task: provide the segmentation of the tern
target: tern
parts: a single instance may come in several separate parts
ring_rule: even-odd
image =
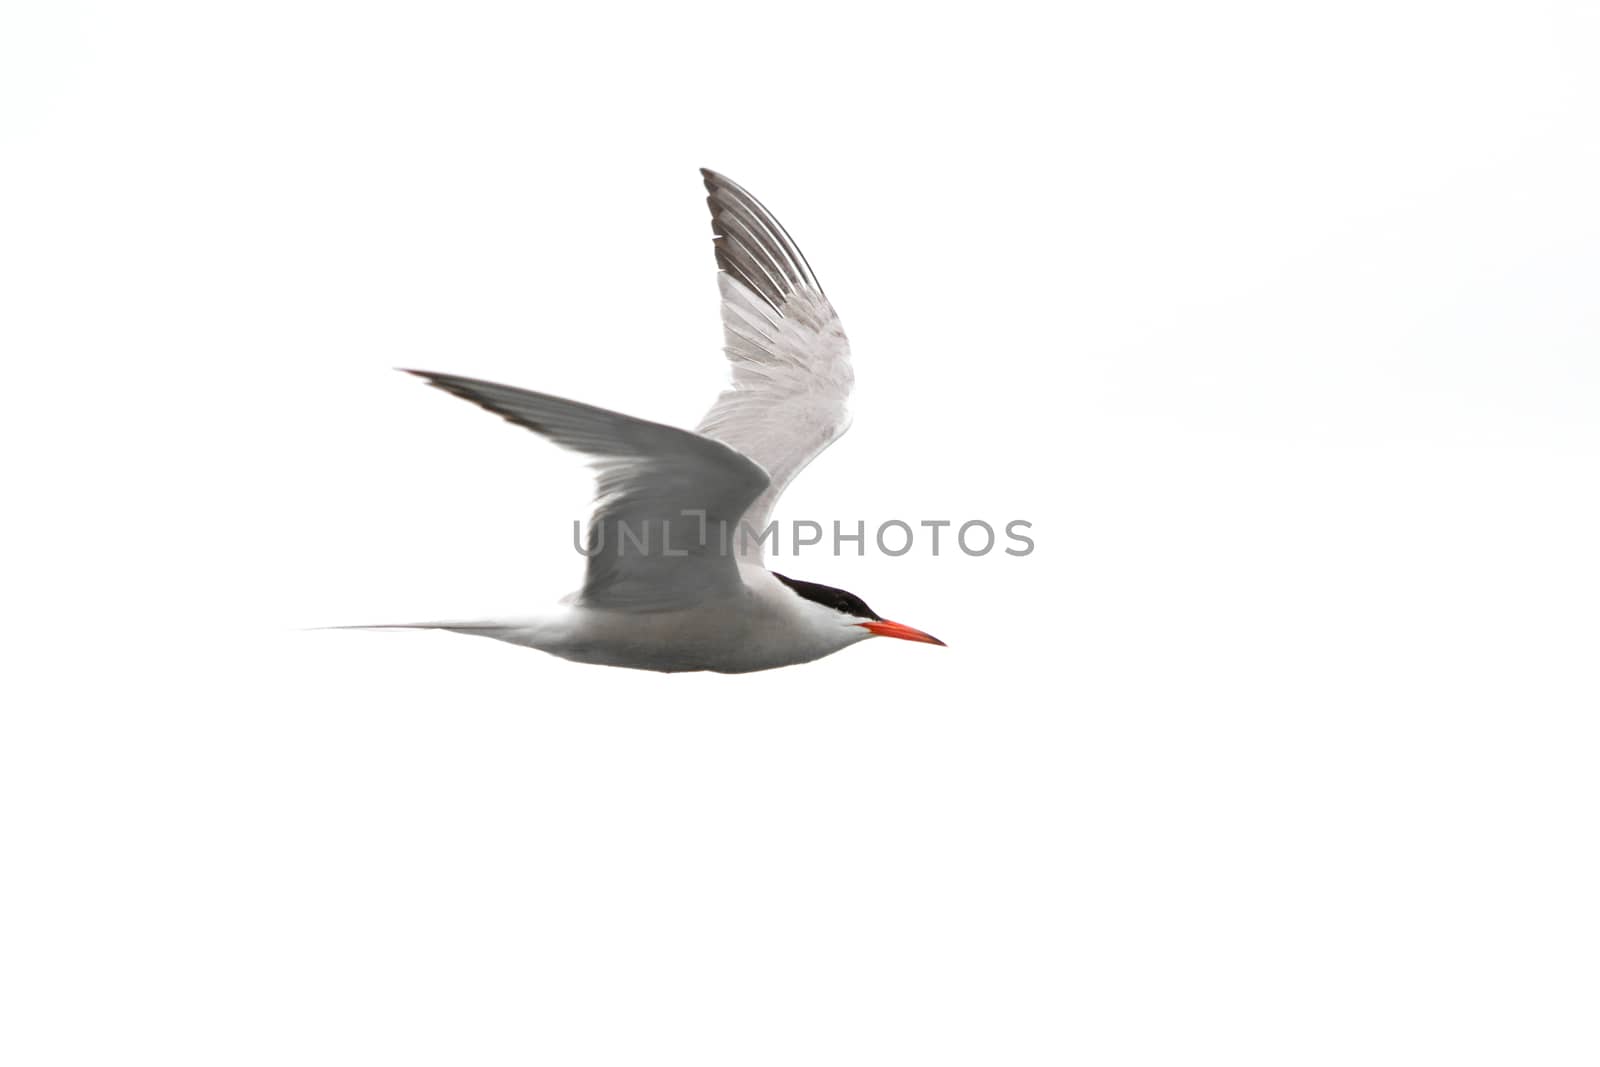
[[[667,672],[747,673],[813,661],[875,636],[943,645],[928,633],[879,617],[859,596],[827,585],[792,579],[766,568],[761,537],[783,488],[850,426],[847,402],[853,383],[848,342],[836,313],[798,247],[772,214],[751,194],[719,173],[702,169],[712,221],[725,345],[733,379],[693,432],[513,386],[436,372],[405,371],[586,457],[597,474],[597,501],[587,530],[585,582],[552,613],[524,618],[402,624],[360,628],[442,630],[497,639],[584,663]]]

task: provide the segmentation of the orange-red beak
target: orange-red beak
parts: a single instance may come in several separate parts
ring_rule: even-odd
[[[944,646],[944,642],[924,632],[900,623],[884,620],[876,620],[857,624],[877,636],[889,637]]]

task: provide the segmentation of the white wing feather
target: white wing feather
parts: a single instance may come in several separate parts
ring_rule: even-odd
[[[741,187],[713,171],[703,171],[716,241],[726,354],[732,366],[733,382],[697,426],[698,432],[728,445],[761,466],[771,482],[744,514],[742,523],[757,535],[766,527],[777,499],[794,476],[849,428],[848,397],[853,384],[848,342],[838,317],[796,245],[769,211]],[[741,555],[759,562],[760,542],[740,535],[733,539]]]

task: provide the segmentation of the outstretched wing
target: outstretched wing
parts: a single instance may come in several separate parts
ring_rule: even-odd
[[[411,371],[432,385],[467,400],[587,457],[597,473],[597,503],[588,531],[586,580],[578,597],[583,605],[632,611],[661,611],[687,607],[742,590],[736,558],[719,533],[731,529],[768,485],[767,475],[751,460],[719,442],[691,432],[564,399],[486,381],[424,371]]]
[[[756,537],[768,522],[776,501],[790,481],[849,427],[847,401],[853,383],[848,344],[841,324],[799,249],[770,212],[738,185],[711,170],[703,170],[714,232],[727,357],[732,365],[733,386],[722,394],[696,429],[757,462],[771,481],[742,517],[753,536],[735,538],[738,553],[760,561],[760,543]]]

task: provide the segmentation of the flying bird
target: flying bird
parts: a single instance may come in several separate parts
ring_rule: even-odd
[[[765,567],[761,537],[778,498],[796,474],[849,428],[847,401],[853,383],[849,347],[839,319],[796,244],[770,212],[746,190],[718,173],[702,169],[712,221],[725,343],[733,379],[693,432],[541,393],[450,374],[411,370],[411,374],[586,457],[597,475],[597,501],[588,529],[583,587],[548,614],[528,617],[361,628],[443,630],[498,639],[579,662],[669,672],[702,671],[746,673],[813,661],[874,636],[943,645],[928,633],[880,617],[859,597],[843,590],[778,574]]]

